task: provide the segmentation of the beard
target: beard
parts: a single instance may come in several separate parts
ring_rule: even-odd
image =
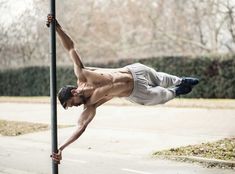
[[[81,95],[79,96],[81,100],[81,104],[86,104],[87,100],[87,98],[83,95]]]

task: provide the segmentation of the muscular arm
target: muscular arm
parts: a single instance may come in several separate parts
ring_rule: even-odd
[[[85,130],[88,125],[90,122],[94,117],[96,113],[96,106],[92,106],[94,105],[86,107],[84,105],[84,109],[78,121],[78,123],[76,127],[76,128],[72,134],[59,148],[60,152],[61,151],[66,147],[72,143],[80,137]]]
[[[57,34],[58,34],[61,41],[65,49],[68,51],[71,58],[74,64],[74,72],[78,79],[84,78],[82,71],[84,68],[84,66],[78,53],[75,49],[74,47],[74,43],[70,36],[65,32],[58,22],[56,24],[56,28]]]
[[[100,106],[111,99],[113,97],[106,97],[108,98],[104,98],[95,104],[91,106],[86,107],[85,105],[84,108],[84,109],[78,121],[78,122],[77,126],[75,130],[72,134],[59,148],[61,151],[70,144],[72,143],[80,137],[85,130],[88,125],[94,117],[96,113],[96,108]]]
[[[107,101],[111,99],[112,98],[105,98],[101,100],[94,105],[86,107],[84,107],[84,109],[83,113],[82,113],[80,118],[79,118],[77,126],[75,130],[69,138],[59,147],[58,152],[59,153],[53,153],[51,156],[54,161],[58,164],[59,164],[62,159],[62,152],[64,148],[65,148],[79,138],[85,130],[87,126],[91,121],[94,117],[96,113],[96,108],[98,107]]]

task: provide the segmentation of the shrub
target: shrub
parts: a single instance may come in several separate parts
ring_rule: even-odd
[[[235,55],[226,59],[222,59],[218,57],[214,58],[208,57],[202,57],[191,59],[184,57],[166,57],[158,58],[140,59],[136,60],[130,59],[121,60],[117,62],[110,62],[106,64],[90,65],[91,66],[106,67],[113,68],[122,67],[126,65],[131,63],[138,62],[145,64],[152,67],[158,71],[166,72],[172,74],[179,76],[191,76],[199,78],[200,82],[191,94],[184,96],[191,98],[235,98]],[[11,69],[5,70],[0,72],[0,95],[5,96],[46,96],[50,95],[50,67],[25,67],[27,68]],[[73,71],[73,67],[57,67],[57,90],[61,87],[67,84],[76,85],[76,78]]]

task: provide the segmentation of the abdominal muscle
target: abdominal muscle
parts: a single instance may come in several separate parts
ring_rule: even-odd
[[[133,89],[134,85],[133,78],[131,74],[127,68],[122,68],[118,69],[98,69],[93,71],[99,74],[103,77],[101,81],[97,83],[96,82],[95,88],[98,90],[102,88],[103,88],[105,98],[106,97],[126,97],[130,95]]]

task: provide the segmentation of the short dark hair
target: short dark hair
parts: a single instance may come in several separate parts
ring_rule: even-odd
[[[66,101],[68,100],[73,96],[71,92],[72,89],[76,89],[78,87],[70,85],[67,85],[63,87],[59,90],[58,94],[58,98],[62,106],[66,109],[67,105],[66,107]]]

